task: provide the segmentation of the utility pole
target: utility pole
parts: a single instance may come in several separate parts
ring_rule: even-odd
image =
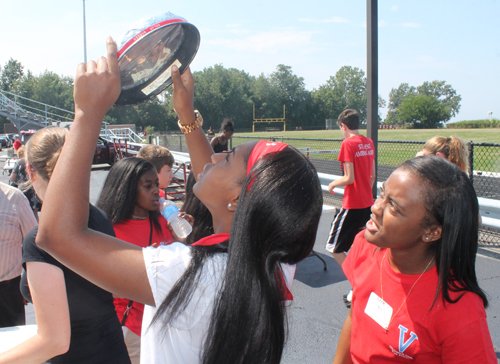
[[[84,62],[86,65],[87,61],[87,57],[86,42],[86,23],[85,0],[83,0],[83,31],[84,49]]]
[[[377,197],[377,188],[378,150],[378,9],[377,0],[367,0],[367,136],[374,142],[375,160],[375,182],[373,188],[373,196]]]

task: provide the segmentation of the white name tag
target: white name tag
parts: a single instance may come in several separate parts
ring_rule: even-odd
[[[391,319],[393,310],[392,307],[383,300],[373,292],[371,293],[364,312],[382,327],[385,329],[387,329]]]

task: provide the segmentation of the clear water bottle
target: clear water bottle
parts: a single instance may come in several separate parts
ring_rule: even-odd
[[[189,235],[192,231],[192,227],[189,222],[185,219],[179,216],[180,213],[177,207],[173,202],[162,197],[159,201],[160,205],[160,211],[165,218],[171,225],[175,233],[179,238],[183,239]]]

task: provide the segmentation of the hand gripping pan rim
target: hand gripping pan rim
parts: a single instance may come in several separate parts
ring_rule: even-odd
[[[118,52],[118,62],[122,59],[124,55],[146,36],[165,28],[169,26],[182,26],[182,39],[179,45],[165,64],[149,78],[145,81],[127,89],[122,88],[122,91],[114,106],[130,106],[139,104],[144,102],[163,92],[166,88],[172,84],[172,80],[169,76],[171,66],[175,63],[178,65],[181,73],[185,71],[195,57],[198,51],[200,42],[200,35],[198,29],[192,24],[181,18],[172,18],[154,24],[143,30],[129,40],[122,46]],[[181,59],[180,65],[176,63]]]

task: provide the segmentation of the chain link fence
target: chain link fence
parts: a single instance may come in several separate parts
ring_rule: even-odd
[[[478,197],[496,200],[500,200],[500,144],[486,143],[475,143],[471,141],[467,145],[469,152],[469,176],[472,181]],[[278,135],[267,137],[251,137],[233,136],[230,142],[229,148],[249,141],[268,140],[284,142],[297,148],[308,157],[316,168],[318,172],[336,175],[343,175],[341,162],[337,161],[342,139],[312,139],[283,137]],[[377,181],[384,182],[396,168],[407,159],[411,159],[421,150],[425,142],[415,141],[378,141],[378,158]],[[174,151],[187,152],[185,140],[183,135],[166,134],[157,136],[159,144]],[[500,246],[500,231],[485,227],[480,228],[480,244],[484,246]],[[324,193],[324,203],[340,208],[342,203],[342,196]],[[213,136],[207,136],[209,141]]]

